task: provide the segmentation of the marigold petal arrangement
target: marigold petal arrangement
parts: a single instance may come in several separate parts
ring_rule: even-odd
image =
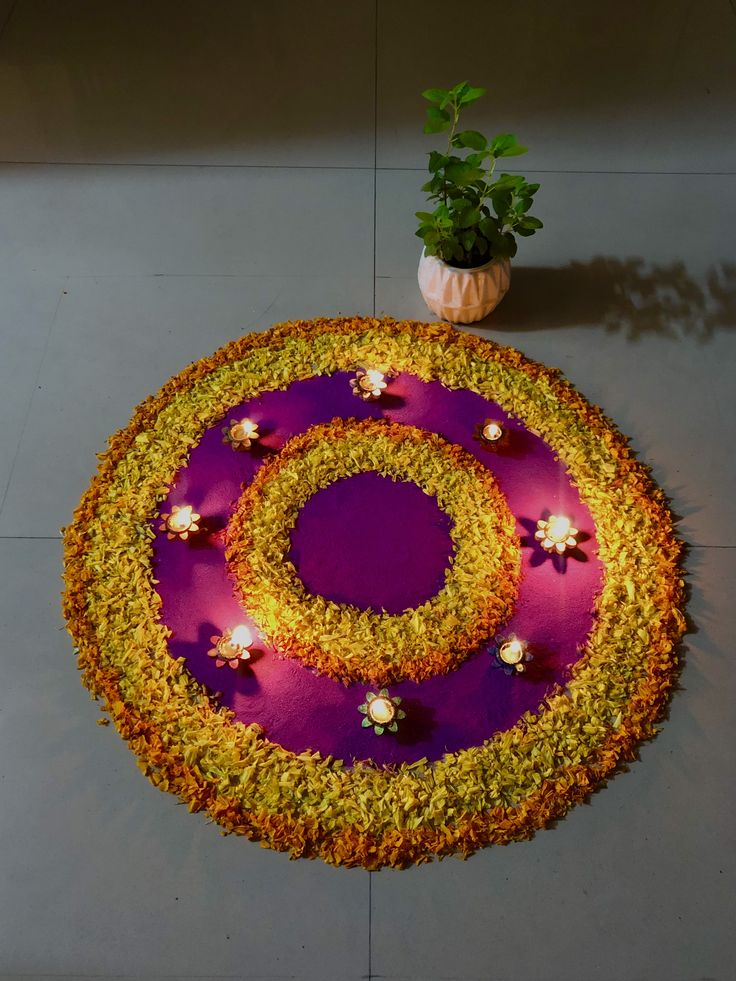
[[[246,607],[264,632],[282,651],[295,653],[304,662],[344,682],[358,680],[381,685],[402,677],[418,682],[452,668],[508,617],[515,596],[520,564],[514,519],[491,475],[470,454],[429,432],[373,418],[361,421],[334,419],[331,423],[314,427],[288,443],[271,463],[261,468],[244,494],[228,530],[228,558]],[[415,482],[426,494],[433,495],[452,519],[455,553],[442,590],[420,607],[392,616],[331,603],[320,596],[309,596],[291,564],[283,560],[289,549],[289,534],[305,501],[319,489],[343,477],[366,471]],[[325,624],[330,623],[330,637],[325,639]]]
[[[443,326],[356,317],[293,322],[244,337],[185,369],[137,409],[129,425],[114,436],[66,532],[64,610],[86,684],[128,742],[148,779],[231,831],[299,857],[319,857],[332,864],[397,867],[529,836],[585,798],[654,734],[677,672],[676,646],[684,630],[681,552],[664,496],[611,423],[553,370],[527,360],[517,352]],[[306,500],[334,480],[350,480],[365,470],[418,485],[449,516],[452,548],[443,585],[432,598],[405,613],[381,614],[309,594],[290,555],[291,535]],[[227,623],[205,624],[192,660],[174,655],[176,639],[157,587],[157,549],[185,562],[214,547],[205,494],[171,501],[171,490],[207,433],[247,477],[224,532],[234,595],[242,602],[244,615]],[[534,564],[518,558],[534,554],[550,582],[574,568],[589,513],[602,572],[590,629],[563,680],[546,689],[534,676],[539,650],[523,672],[494,671],[494,637],[517,634],[505,626]],[[271,737],[268,725],[239,721],[238,711],[220,703],[192,668],[195,660],[239,687],[240,695],[281,656],[291,659],[305,685],[317,670],[325,703],[301,707],[306,720],[328,719],[333,707],[345,703],[351,712],[350,738],[364,739],[364,754],[344,759],[308,748],[292,751]],[[541,685],[539,701],[506,727],[441,757],[410,759],[402,745],[438,723],[422,711],[423,691],[441,687],[435,719],[464,671],[472,670],[489,686]],[[561,514],[552,500],[547,511],[521,515],[510,506],[517,483],[492,476],[505,454],[523,476],[524,449],[539,439],[555,454],[580,499],[580,514],[567,512],[565,529],[536,526]],[[241,404],[321,378],[343,386],[352,408],[298,431],[268,420],[266,439],[230,430],[245,417]],[[438,433],[425,430],[398,394],[402,375],[462,395],[468,440],[451,419]],[[369,718],[366,684],[382,690],[396,679],[417,689],[392,713]],[[220,659],[216,642],[241,619],[264,640]],[[371,398],[355,398],[350,383],[359,369],[397,378]],[[504,438],[493,448],[475,435],[490,418],[503,427]],[[377,764],[371,755],[398,747],[408,761],[389,766]],[[500,407],[471,417],[475,397]],[[218,671],[214,661],[225,661],[238,670]]]

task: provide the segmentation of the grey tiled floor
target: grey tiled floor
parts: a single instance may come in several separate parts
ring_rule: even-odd
[[[736,17],[727,0],[554,6],[537,0],[452,18],[441,0],[253,4],[92,0],[0,0],[0,607],[0,977],[327,979],[385,978],[394,981],[726,981],[735,977],[732,908],[734,881],[734,591],[736,587],[736,381],[736,137],[733,120]],[[179,368],[236,335],[292,317],[375,312],[431,320],[417,292],[414,217],[429,139],[421,135],[421,88],[469,77],[492,91],[472,123],[481,129],[514,130],[533,150],[518,166],[538,174],[544,233],[522,243],[508,298],[477,331],[560,368],[621,426],[672,498],[689,552],[692,621],[682,682],[660,736],[633,767],[556,827],[527,843],[402,872],[367,873],[298,862],[218,832],[148,785],[113,729],[94,726],[99,713],[80,687],[59,613],[60,525],[66,523],[109,433],[125,424],[133,406]]]

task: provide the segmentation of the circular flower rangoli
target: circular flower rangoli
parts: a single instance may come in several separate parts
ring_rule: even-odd
[[[101,701],[151,780],[223,826],[281,850],[345,865],[398,866],[528,836],[585,797],[654,732],[676,673],[675,647],[684,629],[680,552],[664,497],[613,426],[558,375],[511,350],[437,324],[347,318],[285,324],[241,339],[186,369],[139,407],[128,427],[114,436],[65,536],[65,612],[87,686]]]

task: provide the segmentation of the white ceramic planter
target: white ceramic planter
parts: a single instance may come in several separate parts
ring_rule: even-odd
[[[469,269],[461,269],[450,266],[435,256],[426,256],[423,249],[418,270],[418,280],[421,293],[430,310],[438,316],[451,322],[468,324],[484,318],[499,304],[510,287],[510,264],[507,259],[491,261],[482,266]]]

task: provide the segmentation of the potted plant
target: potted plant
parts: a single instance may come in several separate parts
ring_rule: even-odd
[[[517,252],[516,236],[529,237],[542,227],[542,222],[528,213],[540,184],[528,183],[523,176],[503,173],[494,178],[497,160],[517,156],[527,151],[512,134],[499,134],[489,141],[477,130],[457,130],[461,112],[484,94],[485,90],[462,82],[448,90],[430,88],[421,94],[430,102],[423,132],[432,134],[449,130],[446,152],[430,151],[428,165],[431,179],[421,187],[436,206],[432,212],[415,212],[421,224],[416,233],[424,242],[418,273],[419,286],[426,303],[435,314],[455,323],[470,323],[481,319],[493,310],[508,290],[510,281],[510,260]],[[463,158],[457,152],[468,151]]]

